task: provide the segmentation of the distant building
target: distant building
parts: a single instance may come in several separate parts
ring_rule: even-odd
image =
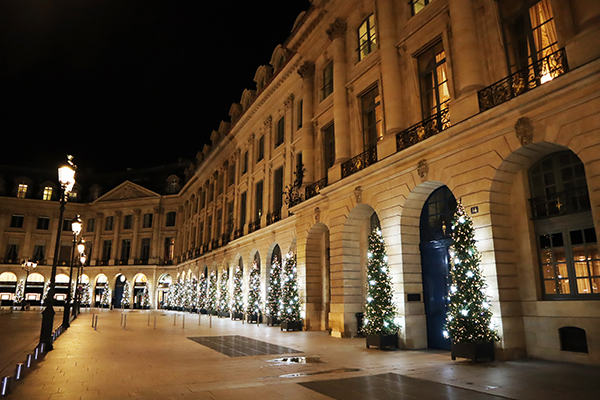
[[[385,239],[402,323],[401,346],[411,349],[448,347],[442,335],[447,289],[449,223],[459,198],[473,218],[497,327],[502,338],[496,348],[500,359],[530,357],[600,365],[600,291],[600,260],[597,237],[600,229],[600,6],[589,0],[540,0],[331,1],[314,0],[310,9],[299,16],[288,39],[274,50],[270,63],[257,68],[254,89],[246,89],[230,109],[231,121],[223,121],[185,173],[159,179],[162,191],[123,176],[109,188],[90,182],[78,202],[67,204],[67,217],[83,214],[85,239],[91,247],[90,266],[84,269],[95,291],[105,285],[116,287],[118,273],[133,281],[143,273],[156,308],[169,284],[177,279],[198,279],[202,274],[242,266],[245,278],[254,259],[260,264],[263,298],[271,261],[292,249],[297,255],[306,330],[329,330],[334,337],[350,337],[357,334],[357,316],[363,308],[366,281],[367,235],[380,225]],[[0,292],[11,292],[5,273],[25,277],[18,264],[46,247],[44,257],[49,265],[58,205],[44,199],[56,192],[55,178],[24,175],[17,177],[3,175],[4,197],[0,198],[0,254],[3,258]],[[39,270],[46,280],[50,271],[46,265]]]

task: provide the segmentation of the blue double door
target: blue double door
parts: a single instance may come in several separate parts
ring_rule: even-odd
[[[456,209],[456,200],[448,187],[444,186],[436,190],[430,195],[423,208],[420,221],[420,244],[423,290],[423,296],[426,318],[428,347],[433,349],[450,350],[450,341],[445,338],[443,334],[448,304],[449,280],[448,274],[449,268],[449,254],[448,250],[451,244],[450,232],[451,221]]]

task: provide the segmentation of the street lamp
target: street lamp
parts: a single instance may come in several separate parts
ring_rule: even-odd
[[[71,294],[73,267],[75,263],[75,248],[78,241],[78,238],[82,230],[82,222],[80,216],[78,214],[71,224],[73,236],[72,255],[71,254],[69,281],[66,301],[64,306],[63,321],[62,325],[66,330],[70,325],[70,316],[71,302],[72,298]]]
[[[37,263],[33,261],[29,260],[25,261],[23,261],[22,265],[22,269],[26,271],[26,277],[24,285],[23,293],[23,297],[21,306],[21,310],[24,310],[25,308],[27,289],[27,283],[28,277],[31,271],[35,270],[36,266],[37,268]]]
[[[53,308],[55,301],[55,284],[57,269],[57,265],[60,249],[60,239],[65,207],[68,197],[74,186],[75,182],[75,175],[76,167],[72,161],[73,157],[69,155],[67,157],[68,161],[66,165],[61,166],[58,170],[58,177],[60,185],[60,191],[59,196],[60,208],[58,224],[58,229],[55,246],[49,289],[46,301],[46,307],[42,313],[43,315],[40,336],[40,344],[43,344],[47,352],[53,349],[53,339],[52,335],[55,312]]]
[[[79,284],[80,278],[83,272],[83,267],[86,261],[85,248],[85,242],[82,238],[77,246],[79,254],[79,259],[80,263],[77,272],[76,286],[75,299],[75,306],[73,309],[73,316],[75,317],[79,314],[80,310],[81,292]]]

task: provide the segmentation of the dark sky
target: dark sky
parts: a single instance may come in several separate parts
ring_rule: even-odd
[[[255,88],[252,79],[258,66],[269,63],[273,50],[287,38],[299,13],[309,8],[309,0],[206,1],[202,0],[1,0],[0,5],[0,164],[53,168],[70,152],[79,167],[103,172],[173,163],[180,157],[192,159],[222,120],[227,120],[230,103],[239,102],[244,88]]]

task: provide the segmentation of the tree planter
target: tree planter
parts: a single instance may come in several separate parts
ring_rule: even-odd
[[[219,313],[215,310],[210,310],[209,313],[210,314],[214,316],[217,316],[218,314]]]
[[[267,325],[270,326],[276,326],[280,325],[280,322],[278,318],[276,317],[268,316],[267,319]]]
[[[208,313],[206,309],[202,308],[200,310],[201,315],[202,314],[206,314]]]
[[[219,318],[229,318],[230,314],[229,312],[219,312],[218,315]]]
[[[481,359],[488,359],[491,361],[495,360],[494,346],[494,342],[469,342],[465,343],[451,343],[451,356],[452,360],[456,360],[457,357],[466,358],[470,359],[475,362]]]
[[[234,320],[242,320],[243,318],[243,313],[239,313],[233,312],[231,315],[231,319]]]
[[[257,323],[258,321],[258,315],[256,314],[247,314],[246,317],[246,322],[249,323]]]
[[[366,334],[366,347],[370,349],[370,346],[376,346],[381,350],[384,348],[398,348],[398,334],[390,335],[370,335]]]
[[[301,331],[303,326],[303,325],[302,321],[282,321],[280,324],[280,330],[283,331]]]

